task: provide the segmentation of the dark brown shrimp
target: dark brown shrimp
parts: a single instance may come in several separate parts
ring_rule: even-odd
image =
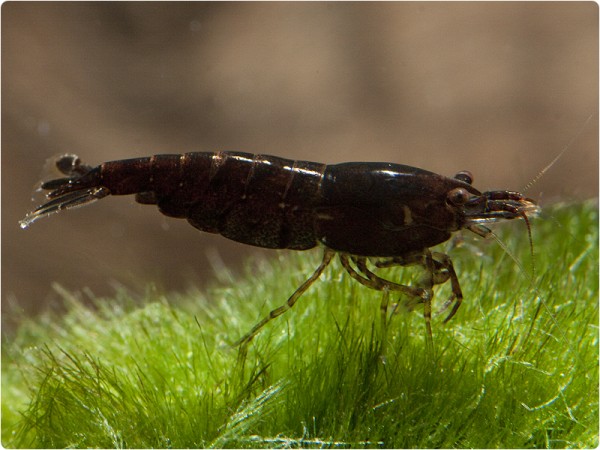
[[[293,306],[298,299],[318,278],[336,254],[351,277],[369,288],[384,291],[381,313],[385,313],[388,291],[397,291],[409,297],[412,303],[423,303],[427,334],[431,336],[431,306],[434,286],[450,280],[452,293],[444,308],[454,305],[444,321],[451,319],[460,307],[463,295],[451,259],[443,253],[431,252],[430,248],[449,239],[454,232],[465,228],[485,237],[490,231],[482,224],[525,217],[539,212],[536,202],[513,191],[493,191],[481,193],[472,186],[472,174],[461,172],[450,178],[410,166],[388,163],[356,162],[331,165],[237,152],[164,155],[108,162],[95,167],[83,165],[76,155],[62,155],[55,164],[66,177],[41,183],[41,189],[47,190],[48,201],[27,215],[20,223],[24,229],[37,219],[58,211],[84,205],[109,195],[135,195],[136,201],[143,204],[154,204],[167,216],[187,219],[194,227],[246,244],[268,248],[306,250],[321,244],[325,249],[322,262],[312,275],[292,295],[285,304],[273,310],[236,344],[248,343],[265,324]],[[377,268],[396,266],[419,265],[426,270],[415,286],[402,285],[382,278],[368,268],[369,261]]]

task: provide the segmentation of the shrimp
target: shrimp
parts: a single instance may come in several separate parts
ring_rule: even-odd
[[[411,166],[380,162],[351,162],[331,165],[242,152],[217,152],[160,155],[107,162],[95,167],[84,165],[76,155],[66,154],[56,159],[56,166],[66,177],[43,182],[40,187],[47,192],[47,202],[28,214],[20,223],[23,229],[40,218],[62,210],[82,206],[111,195],[134,195],[138,203],[156,206],[165,216],[187,219],[190,224],[201,231],[215,233],[244,244],[273,249],[307,250],[319,246],[324,247],[323,259],[315,271],[289,298],[285,304],[273,310],[235,344],[248,344],[266,324],[292,307],[300,297],[320,276],[336,255],[352,278],[367,287],[384,292],[384,298],[391,291],[398,292],[423,305],[427,334],[432,336],[431,323],[433,287],[450,281],[452,294],[443,309],[453,305],[445,320],[450,320],[460,307],[463,297],[458,278],[449,255],[439,252],[431,252],[431,248],[450,239],[455,232],[465,228],[485,238],[492,233],[484,224],[521,218],[526,220],[541,211],[536,202],[515,191],[504,190],[481,192],[472,186],[473,175],[465,170],[450,178]],[[368,267],[369,262],[376,268],[415,265],[423,266],[425,275],[413,286],[399,284],[381,277]],[[388,307],[386,299],[381,310]]]

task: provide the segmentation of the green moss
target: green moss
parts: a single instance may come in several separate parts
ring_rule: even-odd
[[[319,253],[280,253],[277,259],[248,268],[248,276],[225,288],[168,297],[149,288],[141,307],[125,291],[110,299],[97,299],[94,308],[86,307],[69,293],[63,293],[70,308],[66,316],[24,321],[17,334],[2,346],[2,442],[5,447],[402,447],[594,447],[598,445],[598,207],[592,203],[553,207],[534,223],[535,273],[533,277],[525,226],[515,223],[495,228],[506,245],[521,263],[521,268],[494,242],[470,241],[450,250],[466,299],[455,318],[443,325],[443,315],[434,319],[434,350],[428,349],[420,312],[394,314],[384,337],[380,328],[380,294],[354,283],[336,262],[290,311],[267,325],[244,352],[230,346],[271,308],[280,305],[318,264]],[[416,268],[388,270],[387,277],[409,283]],[[436,290],[437,307],[450,294],[447,285]]]

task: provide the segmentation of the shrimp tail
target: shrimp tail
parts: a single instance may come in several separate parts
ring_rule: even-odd
[[[110,189],[100,185],[100,170],[80,163],[79,158],[75,155],[67,154],[60,157],[56,162],[56,166],[66,177],[42,182],[38,190],[45,190],[49,191],[46,195],[48,201],[27,214],[25,218],[19,221],[20,227],[24,229],[37,220],[65,209],[70,209],[86,205],[110,194]]]

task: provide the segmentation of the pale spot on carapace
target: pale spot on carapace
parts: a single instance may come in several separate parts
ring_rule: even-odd
[[[411,225],[413,221],[412,214],[410,209],[407,205],[403,205],[404,217],[404,225]]]
[[[334,218],[331,214],[325,213],[319,212],[321,213],[317,213],[316,216],[318,219],[325,220],[333,220]]]

